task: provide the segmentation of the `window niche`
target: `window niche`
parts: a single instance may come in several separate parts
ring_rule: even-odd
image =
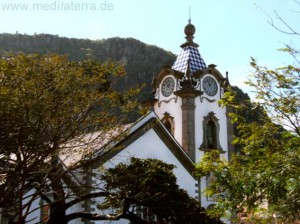
[[[218,120],[213,112],[211,112],[206,116],[204,117],[203,122],[203,142],[201,146],[200,145],[200,150],[207,151],[215,150],[219,150],[222,153],[224,153],[220,145],[219,136],[220,127],[219,124],[219,118]]]
[[[167,111],[166,113],[165,111],[164,116],[161,121],[164,125],[167,130],[173,135],[174,135],[174,117],[170,116],[170,115]]]

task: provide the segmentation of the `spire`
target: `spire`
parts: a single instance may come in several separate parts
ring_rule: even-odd
[[[172,67],[175,70],[184,73],[187,71],[187,67],[189,66],[192,73],[194,73],[207,67],[199,52],[197,48],[198,48],[199,45],[193,42],[194,35],[196,30],[194,25],[191,24],[191,20],[189,17],[189,22],[185,27],[184,32],[186,35],[186,41],[185,43],[181,45],[182,51],[181,51]]]
[[[190,25],[191,23],[191,6],[189,6],[189,20],[188,21]]]

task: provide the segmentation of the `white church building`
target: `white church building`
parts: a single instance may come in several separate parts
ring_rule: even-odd
[[[152,86],[154,91],[154,103],[153,110],[130,126],[128,128],[127,135],[112,145],[111,153],[107,154],[106,159],[98,162],[96,169],[100,164],[107,168],[115,165],[121,162],[127,162],[130,157],[143,158],[155,158],[176,166],[174,172],[177,178],[178,184],[181,188],[187,191],[190,196],[197,199],[201,205],[206,208],[216,203],[212,198],[208,198],[203,192],[210,179],[205,177],[200,180],[194,177],[194,164],[200,162],[206,151],[214,149],[218,149],[222,157],[228,160],[232,147],[231,143],[232,137],[232,126],[227,115],[227,111],[226,107],[221,107],[218,103],[226,91],[229,84],[227,73],[225,77],[216,69],[215,64],[207,65],[199,52],[198,45],[193,42],[195,32],[195,28],[190,22],[184,29],[186,42],[181,45],[182,49],[172,67],[164,67],[156,76],[153,80]],[[70,222],[74,224],[79,223],[128,223],[128,220],[110,221],[90,221],[82,219],[77,219]],[[28,219],[35,223],[41,219],[40,215],[41,211],[37,209],[35,212],[31,213]],[[97,208],[92,204],[82,206],[87,210],[96,212]],[[89,178],[88,182],[93,185],[93,179]]]
[[[220,152],[220,156],[228,160],[232,149],[231,145],[233,130],[232,125],[227,115],[227,111],[226,107],[221,107],[218,102],[227,90],[229,83],[227,73],[225,77],[216,69],[216,65],[212,64],[207,66],[198,50],[198,44],[193,42],[195,31],[195,27],[189,21],[184,30],[186,37],[186,42],[181,45],[182,49],[172,67],[164,67],[156,76],[153,80],[152,85],[154,92],[154,102],[153,111],[141,118],[129,128],[126,136],[112,147],[115,148],[105,161],[99,161],[98,167],[100,163],[106,167],[112,167],[121,162],[126,162],[130,157],[143,158],[155,158],[176,166],[174,172],[177,178],[178,184],[181,188],[187,191],[190,196],[198,200],[202,207],[208,208],[216,203],[212,198],[208,198],[203,192],[209,182],[209,177],[205,177],[200,180],[194,176],[195,163],[199,163],[206,152],[213,149],[218,149]],[[121,220],[116,223],[128,223],[128,221]],[[93,223],[110,223],[112,222],[98,221]],[[96,207],[90,211],[97,211]]]

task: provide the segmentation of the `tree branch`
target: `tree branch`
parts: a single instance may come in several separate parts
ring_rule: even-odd
[[[269,18],[272,20],[267,22],[273,27],[280,32],[291,35],[300,35],[300,33],[297,32],[286,23],[278,14],[276,10],[274,10],[275,13],[278,19],[287,27],[289,31],[286,31],[277,27],[274,23],[272,18]]]
[[[115,215],[104,214],[106,215],[95,214],[82,212],[75,212],[77,213],[73,213],[66,216],[66,219],[68,222],[74,219],[80,218],[84,218],[90,220],[118,220],[122,218],[124,214],[122,213]]]
[[[109,214],[99,215],[101,214],[96,214],[81,212],[75,212],[77,213],[73,213],[66,216],[66,221],[68,222],[75,219],[80,218],[82,218],[90,220],[109,220],[114,221],[122,219],[122,218],[125,219],[132,221],[136,221],[133,223],[144,224],[149,224],[149,222],[140,218],[140,217],[135,214],[131,213],[122,213],[113,215]]]
[[[149,222],[145,220],[144,220],[139,216],[129,211],[130,205],[129,199],[125,198],[124,201],[122,212],[118,214],[106,214],[100,215],[102,214],[97,214],[81,212],[77,212],[67,215],[66,218],[67,222],[79,218],[84,218],[90,220],[120,220],[121,218],[133,221],[133,223],[142,224],[149,224]],[[99,193],[94,193],[83,196],[82,199],[88,199],[85,197],[101,197],[103,193],[104,194],[109,195],[109,193],[105,192],[97,192]],[[76,200],[77,199],[73,200],[76,201]]]
[[[67,203],[66,204],[66,209],[82,201],[93,198],[102,197],[108,196],[111,193],[105,192],[95,192],[97,193],[92,193],[81,196]]]

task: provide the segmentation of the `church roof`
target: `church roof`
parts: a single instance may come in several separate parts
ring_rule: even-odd
[[[186,73],[188,68],[188,64],[189,64],[191,72],[193,73],[203,69],[206,68],[206,65],[198,50],[199,45],[193,42],[194,34],[196,29],[195,29],[194,25],[192,25],[190,20],[189,19],[189,24],[185,27],[184,31],[186,35],[186,43],[185,43],[181,45],[182,49],[182,50],[178,56],[173,66],[172,65],[172,69],[183,73]]]
[[[196,48],[192,46],[187,46],[185,47],[184,47],[178,56],[172,68],[173,69],[180,72],[185,73],[187,70],[188,63],[190,64],[190,68],[192,73],[196,72],[197,71],[202,70],[207,67],[206,66],[206,65],[197,48]]]
[[[142,137],[147,132],[151,129],[153,129],[157,135],[168,148],[171,152],[176,158],[191,175],[194,176],[194,169],[195,167],[193,162],[185,151],[165,127],[154,112],[151,112],[139,119],[136,123],[129,127],[127,131],[127,135],[121,137],[118,141],[114,141],[113,144],[106,148],[109,149],[102,158],[103,159],[99,160],[96,166],[98,166],[113,158],[123,150],[127,148],[131,143],[136,141],[137,139]],[[151,142],[145,142],[145,144],[149,144]]]
[[[154,112],[152,111],[135,122],[136,123],[121,126],[111,130],[111,132],[104,133],[100,131],[93,133],[91,133],[79,138],[81,140],[76,139],[61,147],[67,152],[61,151],[60,159],[65,167],[70,167],[73,169],[81,163],[85,155],[82,150],[89,153],[89,163],[86,163],[92,166],[92,162],[97,166],[103,164],[114,157],[123,150],[151,129],[153,129],[157,135],[188,172],[193,176],[194,172],[194,164],[185,151],[165,127]],[[70,155],[70,149],[72,149],[72,153]],[[149,142],[144,143],[149,145]]]

